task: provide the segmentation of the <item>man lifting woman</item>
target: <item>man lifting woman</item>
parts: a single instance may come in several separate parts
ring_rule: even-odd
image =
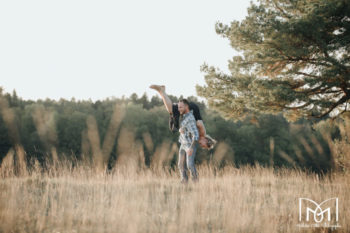
[[[179,130],[181,134],[181,129],[179,129],[179,123],[180,113],[178,107],[178,103],[172,103],[172,102],[168,96],[165,91],[165,86],[163,85],[151,85],[150,88],[156,90],[159,94],[161,97],[166,108],[170,115],[169,122],[169,127],[172,132],[175,132]],[[198,105],[193,102],[189,102],[189,109],[192,110],[194,117],[196,121],[196,125],[199,133],[199,138],[198,142],[202,148],[208,149],[212,149],[215,145],[216,141],[206,134],[206,130],[204,125],[203,122]]]

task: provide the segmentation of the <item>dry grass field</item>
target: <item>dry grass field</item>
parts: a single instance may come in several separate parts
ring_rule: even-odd
[[[114,168],[106,172],[106,162],[116,138],[115,133],[121,118],[118,114],[114,114],[104,142],[100,143],[96,122],[93,118],[88,118],[87,125],[86,143],[82,143],[84,153],[85,149],[93,156],[89,159],[84,158],[80,161],[63,160],[64,156],[57,156],[56,149],[52,148],[45,170],[37,161],[28,167],[24,150],[19,144],[10,150],[2,162],[0,168],[0,232],[112,232],[135,233],[157,232],[161,233],[190,232],[228,232],[256,233],[289,232],[350,232],[350,168],[350,121],[340,127],[342,139],[334,142],[325,134],[330,147],[336,171],[322,176],[300,170],[283,168],[277,169],[255,166],[246,166],[238,168],[229,165],[220,170],[210,161],[197,167],[199,178],[199,183],[180,184],[178,169],[169,169],[169,155],[177,151],[176,147],[165,143],[155,150],[150,168],[146,167],[141,144],[135,142],[130,132],[122,130],[118,140],[118,160]],[[339,199],[339,212],[338,228],[300,227],[299,214],[299,198],[309,198],[318,203],[334,197]],[[13,135],[17,135],[12,109],[7,108],[4,115],[5,121]],[[45,130],[48,124],[41,120],[37,127],[43,138],[49,137],[51,131]],[[222,159],[226,147],[219,145],[213,157],[217,162]],[[145,143],[151,145],[152,141],[145,136]],[[285,159],[293,164],[288,155],[284,155]],[[333,221],[335,208],[331,208],[332,219]]]
[[[0,191],[0,232],[143,232],[299,232],[331,232],[330,228],[298,228],[298,197],[307,197],[319,203],[331,197],[339,197],[339,228],[332,232],[350,232],[350,213],[348,207],[350,203],[350,184],[349,177],[342,175],[336,175],[321,177],[296,170],[282,169],[275,171],[269,168],[245,166],[239,169],[229,166],[221,170],[217,170],[211,166],[203,165],[198,167],[200,179],[198,183],[180,184],[178,171],[167,172],[160,169],[156,170],[146,169],[135,171],[126,167],[118,167],[109,173],[101,172],[83,165],[73,166],[61,165],[52,166],[48,172],[35,171],[24,173],[20,176],[15,176],[4,169],[11,169],[3,165],[1,169]]]

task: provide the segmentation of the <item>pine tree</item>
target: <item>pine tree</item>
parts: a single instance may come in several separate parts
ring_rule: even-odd
[[[240,54],[233,57],[228,66],[231,74],[225,74],[217,68],[205,64],[200,68],[205,74],[206,85],[197,87],[197,93],[207,99],[209,105],[223,114],[225,118],[240,119],[251,113],[276,113],[281,112],[290,120],[296,120],[302,117],[311,118],[336,117],[349,111],[350,87],[350,0],[260,0],[258,4],[251,3],[247,17],[240,22],[235,20],[229,25],[225,25],[219,22],[215,25],[217,33],[230,41],[231,46]]]

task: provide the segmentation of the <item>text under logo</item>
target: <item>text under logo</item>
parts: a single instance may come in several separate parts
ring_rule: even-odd
[[[298,224],[299,227],[329,227],[336,228],[341,226],[337,224],[339,217],[339,205],[338,198],[330,198],[320,203],[315,202],[315,201],[308,198],[299,198],[299,222],[304,222],[304,224]],[[332,225],[329,223],[337,223]]]

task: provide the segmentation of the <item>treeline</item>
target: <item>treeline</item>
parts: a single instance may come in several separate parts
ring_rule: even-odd
[[[178,135],[170,132],[168,128],[168,114],[164,107],[161,99],[155,96],[149,99],[146,94],[139,97],[133,93],[130,97],[114,98],[108,98],[101,101],[86,100],[82,101],[61,99],[57,101],[49,99],[33,101],[20,99],[15,91],[11,94],[0,92],[0,162],[12,148],[20,144],[24,149],[29,163],[35,158],[43,164],[54,150],[58,157],[79,159],[88,158],[100,148],[107,154],[108,166],[113,167],[121,153],[119,148],[136,144],[141,146],[144,166],[150,166],[156,151],[166,143],[171,146],[177,143]],[[329,142],[321,132],[327,132],[334,141],[339,135],[337,128],[332,126],[325,131],[326,125],[318,123],[315,129],[307,120],[301,120],[293,124],[286,121],[282,115],[263,115],[256,117],[249,117],[242,121],[235,122],[223,119],[218,113],[207,108],[204,102],[199,101],[196,97],[191,96],[187,99],[198,103],[208,133],[219,142],[212,151],[199,150],[196,157],[197,163],[215,163],[219,168],[231,162],[237,166],[257,163],[268,166],[296,166],[319,172],[328,171],[332,166],[332,158],[329,147]],[[170,150],[166,155],[171,167],[176,166],[177,156],[177,150]],[[177,102],[178,98],[174,96],[170,96],[173,102]],[[128,134],[128,138],[121,139],[122,135]],[[98,145],[88,145],[93,143]]]

